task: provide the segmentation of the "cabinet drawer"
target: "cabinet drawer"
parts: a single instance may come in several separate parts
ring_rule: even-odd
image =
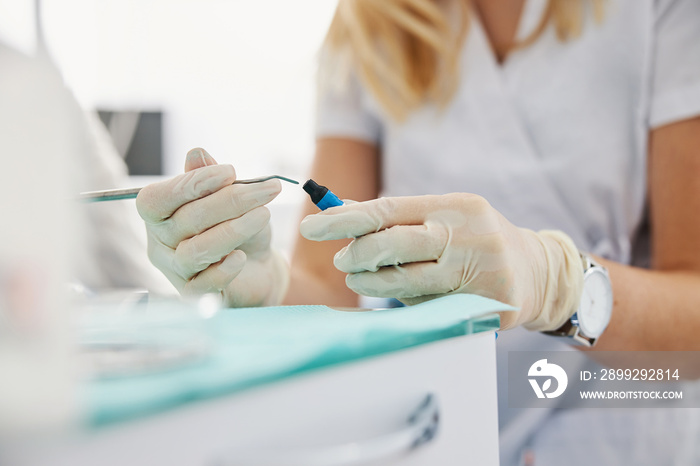
[[[487,333],[449,339],[393,353],[310,373],[234,395],[184,406],[166,413],[101,429],[38,448],[17,448],[11,455],[12,465],[72,466],[233,465],[269,464],[276,466],[296,464],[311,466],[309,457],[321,465],[351,464],[366,465],[458,465],[465,464],[498,465],[498,451],[495,348],[494,333]],[[362,460],[356,456],[367,446],[370,452],[395,432],[406,427],[408,418],[430,392],[440,413],[437,436],[417,448],[396,448],[397,453],[374,461]],[[334,456],[320,461],[321,452],[346,452],[346,462]],[[272,457],[283,460],[270,462]]]

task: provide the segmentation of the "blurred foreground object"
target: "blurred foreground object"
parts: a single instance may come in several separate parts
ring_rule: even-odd
[[[177,369],[201,362],[209,355],[209,340],[204,329],[204,321],[216,315],[221,307],[221,295],[210,294],[191,298],[186,300],[153,298],[143,291],[120,291],[91,297],[76,305],[76,320],[79,343],[78,361],[80,375],[85,379],[103,379],[148,374]]]
[[[69,248],[74,223],[67,204],[69,175],[76,168],[70,163],[74,155],[84,150],[85,141],[82,137],[80,112],[54,69],[43,59],[30,60],[0,44],[0,132],[0,146],[4,154],[3,168],[0,172],[0,200],[3,227],[0,231],[0,435],[0,444],[6,436],[52,429],[69,423],[74,414],[74,398],[69,341],[62,283],[66,280]]]

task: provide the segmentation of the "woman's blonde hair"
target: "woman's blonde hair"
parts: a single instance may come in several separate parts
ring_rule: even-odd
[[[414,109],[427,101],[443,106],[449,102],[458,85],[460,51],[469,27],[471,12],[468,0],[340,0],[324,44],[332,52],[348,53],[353,66],[360,78],[388,114],[401,121]],[[596,21],[602,20],[604,0],[550,0],[539,24],[529,36],[514,45],[511,49],[532,45],[548,26],[552,25],[560,41],[567,41],[582,34],[586,4],[593,4]]]

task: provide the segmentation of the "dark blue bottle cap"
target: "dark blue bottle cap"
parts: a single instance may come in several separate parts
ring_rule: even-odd
[[[318,204],[321,200],[329,191],[325,186],[321,186],[311,179],[310,179],[304,183],[303,187],[304,191],[308,193],[311,199],[314,204]]]

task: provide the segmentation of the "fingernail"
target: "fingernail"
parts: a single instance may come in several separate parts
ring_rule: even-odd
[[[202,155],[202,159],[204,163],[206,166],[215,165],[217,164],[216,160],[205,150],[201,148]]]
[[[186,156],[187,161],[193,161],[198,159],[203,158],[203,149],[199,148],[194,148],[189,151]]]
[[[281,190],[281,181],[274,179],[276,180],[269,180],[260,184],[260,191],[266,194],[278,194]]]
[[[333,262],[335,267],[339,270],[347,273],[346,260],[345,260],[348,249],[348,245],[337,252],[334,256]]]
[[[303,219],[299,227],[301,235],[307,239],[315,241],[322,241],[328,238],[330,230],[330,223],[331,219],[327,216],[315,214],[307,216]]]
[[[277,180],[271,180],[259,184],[249,185],[244,193],[240,194],[244,201],[252,200],[260,202],[268,202],[275,197],[281,192],[281,183]]]
[[[197,148],[190,150],[187,154],[187,162],[194,162],[199,161],[202,166],[216,165],[216,161],[208,152],[201,148]]]

